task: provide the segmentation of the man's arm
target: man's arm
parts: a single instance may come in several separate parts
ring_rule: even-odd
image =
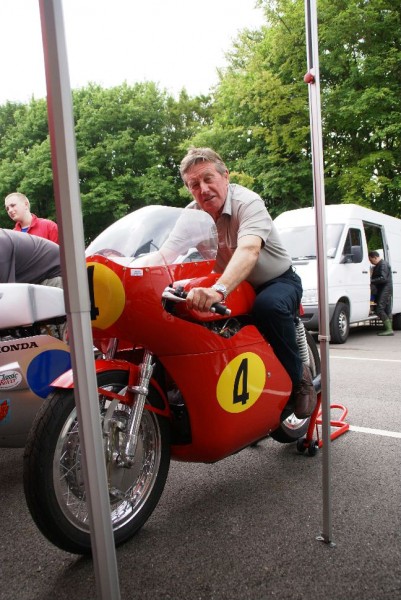
[[[378,272],[374,273],[374,277],[372,277],[371,282],[371,283],[376,284],[383,284],[387,283],[390,279],[391,274],[391,270],[390,265],[383,260],[378,264]]]
[[[246,235],[238,239],[238,245],[233,255],[221,276],[218,280],[218,283],[224,285],[229,293],[233,291],[238,285],[248,277],[257,262],[262,245],[262,241],[260,237],[255,235]],[[221,302],[222,298],[221,293],[211,288],[194,288],[188,293],[187,302],[189,308],[198,310],[204,312],[208,311],[214,303]]]

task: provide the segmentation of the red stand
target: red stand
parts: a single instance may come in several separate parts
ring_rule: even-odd
[[[320,437],[319,426],[322,425],[321,397],[321,393],[318,394],[318,400],[314,411],[311,417],[306,437],[301,440],[298,440],[297,447],[299,452],[303,452],[307,449],[309,455],[313,456],[316,453],[317,449],[322,447],[323,441]],[[335,429],[330,433],[330,440],[332,441],[349,430],[350,425],[344,421],[348,413],[348,409],[339,404],[331,404],[329,410],[338,409],[342,411],[339,419],[334,420],[330,420],[330,427]],[[316,441],[314,438],[314,434],[316,431]]]

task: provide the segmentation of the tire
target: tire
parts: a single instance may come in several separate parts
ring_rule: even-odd
[[[350,316],[349,307],[345,303],[339,302],[336,306],[332,318],[330,322],[330,341],[334,344],[341,344],[345,343],[349,335],[350,327]]]
[[[310,417],[303,419],[298,419],[293,412],[293,409],[289,409],[285,408],[282,414],[282,420],[280,426],[270,434],[273,439],[281,443],[291,443],[295,442],[306,435],[309,425]],[[317,346],[311,334],[306,329],[305,332],[308,348],[309,366],[311,370],[313,379],[314,378],[321,373],[321,367],[320,358]]]
[[[25,497],[31,514],[37,526],[48,540],[65,551],[78,554],[91,554],[91,546],[86,495],[82,473],[81,449],[74,397],[74,390],[56,390],[45,402],[36,417],[25,446],[23,476]],[[144,409],[139,431],[137,446],[132,467],[117,467],[119,455],[117,441],[122,444],[125,437],[123,433],[131,407],[119,403],[112,416],[111,423],[117,424],[109,439],[107,471],[114,537],[116,546],[128,540],[142,527],[157,505],[165,485],[170,463],[170,429],[168,420],[148,410]],[[99,393],[99,404],[103,422],[110,399],[106,397],[108,392],[124,394],[128,384],[128,372],[114,370],[98,374],[98,386],[104,390],[104,394]],[[149,393],[149,401],[161,399],[153,389]]]

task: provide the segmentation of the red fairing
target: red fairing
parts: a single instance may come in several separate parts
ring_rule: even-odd
[[[185,303],[177,304],[172,314],[166,311],[161,300],[162,292],[171,283],[171,272],[179,278],[175,285],[183,284],[185,291],[195,286],[211,286],[219,276],[210,272],[213,265],[207,262],[174,266],[171,270],[164,267],[150,267],[134,275],[120,265],[102,256],[88,258],[89,263],[101,264],[111,270],[122,282],[126,298],[120,315],[114,323],[102,330],[94,328],[94,339],[103,339],[107,336],[132,340],[132,347],[147,348],[156,356],[180,390],[190,416],[192,443],[172,447],[172,456],[180,460],[214,462],[264,436],[268,430],[277,428],[280,423],[280,416],[291,392],[291,383],[287,374],[264,339],[253,325],[244,326],[235,336],[227,338],[217,335],[202,324],[228,320],[225,316],[188,310]],[[250,285],[244,282],[228,296],[226,304],[231,311],[231,319],[250,313],[255,293]],[[253,371],[260,380],[252,393],[256,397],[252,407],[233,412],[224,407],[225,386],[232,397],[242,387],[251,385]],[[96,364],[96,369],[127,368],[123,363],[99,360]]]

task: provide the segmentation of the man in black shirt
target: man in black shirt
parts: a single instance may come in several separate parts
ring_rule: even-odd
[[[46,239],[33,235],[27,235],[24,233],[10,230],[0,229],[0,283],[22,283],[43,284],[62,288],[59,246],[55,243]]]
[[[382,259],[377,251],[372,251],[368,253],[369,260],[374,267],[371,276],[371,285],[376,289],[376,314],[382,321],[385,329],[377,334],[379,335],[384,336],[393,336],[391,307],[392,295],[392,274],[390,265],[386,261]]]

